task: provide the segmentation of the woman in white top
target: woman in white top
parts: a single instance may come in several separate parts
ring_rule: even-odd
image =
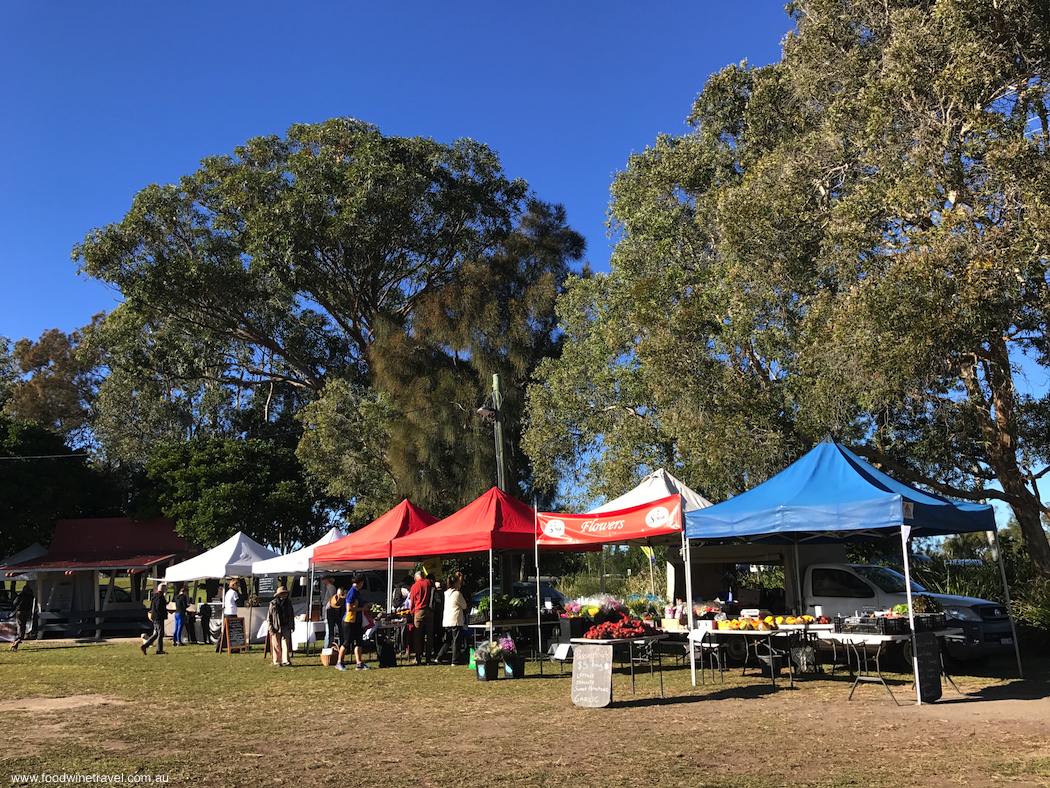
[[[437,662],[442,662],[447,652],[451,649],[451,664],[458,664],[461,645],[461,638],[466,619],[467,602],[461,590],[463,579],[462,573],[456,572],[451,576],[448,587],[445,592],[442,625],[444,629],[444,641],[436,657]]]

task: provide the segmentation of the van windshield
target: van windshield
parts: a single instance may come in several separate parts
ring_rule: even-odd
[[[870,565],[857,565],[852,567],[856,572],[875,585],[882,591],[888,593],[906,593],[907,588],[905,576],[895,571],[882,566]],[[924,592],[927,590],[913,580],[911,584],[913,592]]]

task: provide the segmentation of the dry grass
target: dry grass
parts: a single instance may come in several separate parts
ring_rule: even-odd
[[[134,643],[28,645],[17,653],[0,652],[0,706],[9,740],[0,758],[0,779],[33,774],[166,775],[171,784],[218,786],[250,785],[487,786],[827,786],[1050,785],[1050,718],[1046,659],[1026,661],[1027,681],[999,677],[1017,673],[1010,659],[992,664],[982,674],[956,677],[964,698],[947,689],[944,702],[915,707],[904,676],[894,676],[895,691],[904,705],[896,707],[880,686],[862,685],[851,702],[846,676],[813,678],[776,692],[758,673],[727,673],[725,683],[692,688],[687,668],[666,665],[664,700],[656,680],[640,674],[634,696],[626,673],[614,676],[614,706],[604,709],[577,709],[569,700],[569,675],[550,665],[541,678],[534,664],[525,680],[479,683],[468,668],[436,667],[344,672],[323,668],[302,656],[294,670],[273,669],[257,649],[246,655],[216,656],[210,647],[184,647],[164,657],[142,656]]]

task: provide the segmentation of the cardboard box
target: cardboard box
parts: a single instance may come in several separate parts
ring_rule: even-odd
[[[680,630],[684,628],[680,619],[674,618],[661,618],[661,628],[665,630]]]

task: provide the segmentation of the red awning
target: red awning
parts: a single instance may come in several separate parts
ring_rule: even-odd
[[[392,556],[397,557],[413,557],[481,552],[495,550],[532,551],[535,546],[535,530],[534,509],[496,488],[492,489],[459,511],[417,533],[396,539],[391,544]]]
[[[190,544],[175,532],[173,520],[162,518],[146,521],[134,521],[128,518],[94,518],[88,519],[58,521],[48,554],[42,557],[3,567],[5,572],[45,571],[101,571],[146,569],[190,552]]]
[[[537,540],[541,548],[566,547],[589,544],[620,544],[634,541],[645,542],[658,537],[663,539],[672,534],[680,538],[682,530],[681,496],[677,494],[622,510],[597,514],[570,514],[538,513]]]
[[[437,518],[406,500],[368,525],[338,540],[315,548],[312,558],[313,565],[324,569],[330,564],[360,560],[376,560],[390,558],[390,545],[393,539],[415,533],[436,523]]]

